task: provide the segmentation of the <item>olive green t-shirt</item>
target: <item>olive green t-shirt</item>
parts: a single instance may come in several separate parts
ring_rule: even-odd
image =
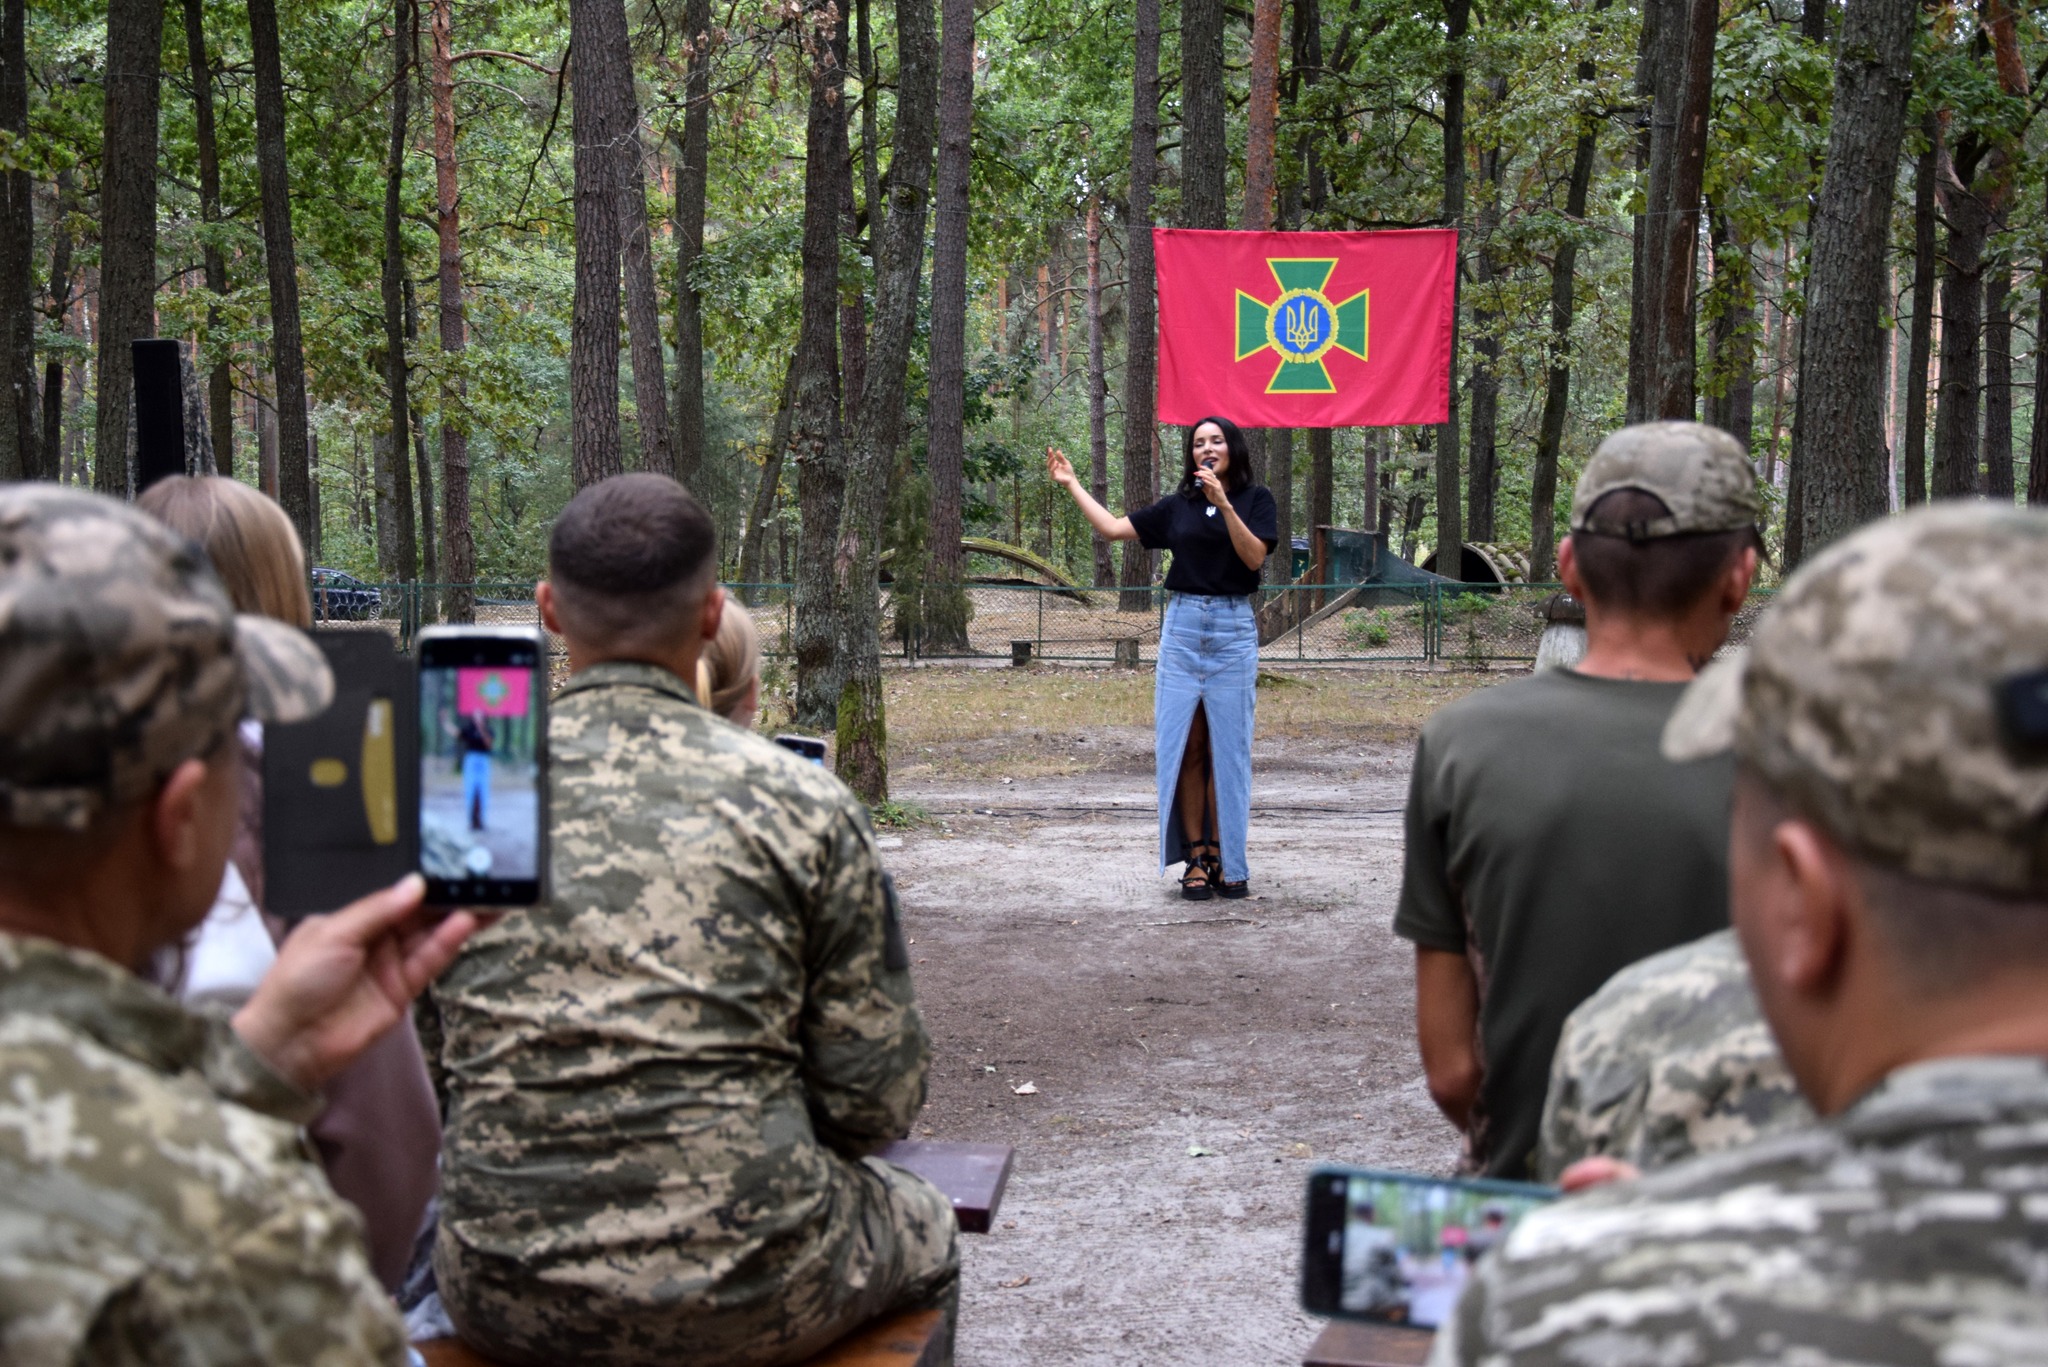
[[[1468,955],[1479,979],[1483,1079],[1469,1134],[1474,1161],[1488,1174],[1519,1178],[1529,1173],[1553,1054],[1566,1016],[1623,966],[1728,925],[1726,853],[1733,765],[1727,757],[1674,765],[1659,754],[1661,731],[1685,685],[1596,678],[1558,669],[1470,694],[1429,720],[1417,745],[1407,810],[1404,878],[1394,930],[1419,946]]]

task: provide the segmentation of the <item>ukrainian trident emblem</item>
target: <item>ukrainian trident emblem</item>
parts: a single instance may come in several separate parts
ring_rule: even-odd
[[[1323,292],[1338,262],[1334,259],[1267,259],[1280,295],[1266,303],[1241,290],[1237,291],[1235,360],[1242,362],[1270,349],[1280,358],[1266,393],[1334,394],[1336,390],[1323,357],[1334,348],[1366,361],[1370,290],[1361,291],[1341,301],[1333,302]]]

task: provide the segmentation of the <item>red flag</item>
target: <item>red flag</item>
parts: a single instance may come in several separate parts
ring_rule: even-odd
[[[1440,423],[1448,418],[1457,233],[1454,229],[1276,233],[1155,229],[1159,344],[1157,418],[1184,425],[1215,413],[1246,427],[1380,426]]]

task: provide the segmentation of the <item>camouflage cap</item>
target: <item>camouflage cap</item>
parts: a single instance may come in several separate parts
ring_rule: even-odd
[[[1781,794],[1871,860],[1926,879],[2031,895],[2048,894],[2048,617],[2048,514],[1981,504],[1950,504],[1876,522],[1838,543],[1793,576],[1743,649],[1713,664],[1689,687],[1663,732],[1665,756],[1683,761],[1731,749]]]
[[[102,810],[143,797],[182,761],[206,752],[244,713],[265,721],[297,721],[318,713],[332,699],[333,681],[321,651],[303,632],[271,619],[239,615],[199,548],[133,508],[94,494],[46,484],[0,486],[0,823],[81,830]]]
[[[1754,472],[1740,444],[1726,432],[1708,425],[1689,421],[1657,421],[1628,426],[1608,436],[1596,450],[1575,487],[1570,528],[1573,532],[1624,535],[1636,541],[1681,534],[1734,531],[1757,525],[1761,512]],[[1593,506],[1606,494],[1625,489],[1643,491],[1663,501],[1668,516],[1624,526],[1594,525],[1588,518]]]

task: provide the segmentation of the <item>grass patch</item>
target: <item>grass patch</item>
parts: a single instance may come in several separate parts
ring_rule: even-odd
[[[930,824],[934,820],[925,808],[917,804],[890,800],[870,807],[871,822],[877,829],[906,830]]]

